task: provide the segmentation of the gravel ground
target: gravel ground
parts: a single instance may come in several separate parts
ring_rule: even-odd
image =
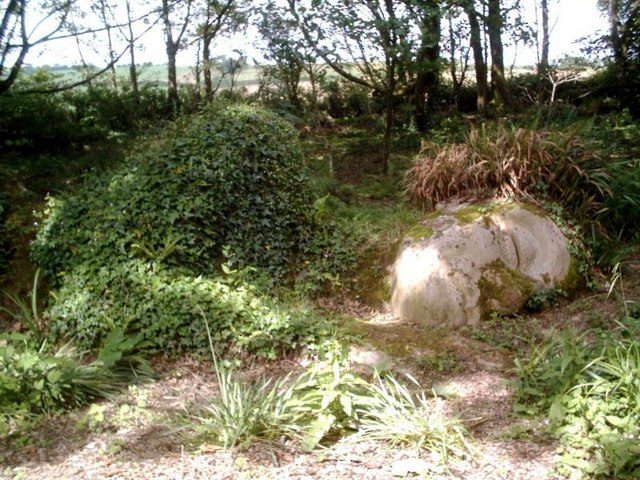
[[[329,479],[383,479],[409,477],[436,479],[534,480],[551,478],[556,445],[539,428],[512,414],[513,394],[510,383],[514,352],[479,340],[467,331],[450,332],[437,338],[437,344],[426,344],[417,332],[418,326],[392,323],[384,314],[351,305],[361,320],[357,331],[376,348],[387,346],[396,371],[413,373],[425,386],[436,386],[447,391],[446,410],[462,419],[470,433],[477,453],[473,460],[457,461],[443,467],[423,453],[401,448],[390,449],[380,444],[344,439],[321,450],[306,454],[292,441],[254,443],[245,449],[224,450],[211,445],[188,441],[176,421],[188,406],[216,393],[216,382],[207,365],[188,358],[170,362],[159,360],[155,366],[160,373],[154,384],[131,388],[119,398],[84,410],[42,420],[25,434],[5,439],[0,445],[0,478],[15,479]],[[519,318],[519,322],[528,328],[545,330],[561,323],[581,326],[598,312],[611,315],[617,307],[603,295],[591,295],[560,306],[535,317]],[[266,365],[255,365],[242,371],[247,378],[282,375],[302,368],[300,359],[290,358]],[[443,351],[455,359],[454,365],[435,372],[425,368],[425,355],[441,355]],[[394,342],[405,342],[402,354],[393,348]]]

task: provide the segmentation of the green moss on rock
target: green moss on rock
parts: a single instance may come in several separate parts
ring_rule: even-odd
[[[465,224],[474,222],[484,217],[487,222],[489,216],[516,208],[521,208],[539,216],[546,216],[537,206],[529,204],[517,202],[513,200],[494,200],[494,201],[479,203],[466,206],[457,209],[454,214],[459,224]]]
[[[458,223],[463,224],[471,223],[475,221],[489,213],[486,206],[482,205],[469,205],[471,206],[462,207],[456,210],[454,214]]]
[[[444,213],[444,210],[442,208],[438,208],[433,211],[429,213],[425,216],[425,220],[434,220],[439,217]]]
[[[480,203],[466,206],[457,209],[454,214],[458,223],[463,224],[471,223],[495,213],[511,209],[517,206],[516,204],[509,202],[497,201],[486,203]]]
[[[493,312],[504,314],[514,313],[522,309],[535,290],[535,282],[522,273],[508,267],[500,260],[496,260],[483,269],[481,277],[478,282],[478,287],[480,291],[480,303],[482,314],[485,316]]]
[[[406,234],[406,236],[412,239],[416,240],[423,239],[427,239],[431,237],[434,233],[434,229],[430,225],[418,224],[409,230]]]
[[[568,271],[564,279],[556,284],[556,288],[561,290],[570,294],[580,290],[584,288],[586,283],[585,276],[581,273],[580,262],[572,256],[570,262]]]

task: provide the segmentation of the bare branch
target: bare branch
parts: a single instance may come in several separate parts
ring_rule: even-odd
[[[21,94],[50,94],[72,89],[89,83],[110,69],[126,54],[129,49],[127,45],[118,55],[114,57],[113,61],[109,62],[105,67],[82,80],[68,84],[46,89],[37,89],[25,90],[18,92]],[[143,36],[157,24],[160,17],[158,17],[153,23],[149,25],[147,29],[135,38],[134,42],[138,40]]]
[[[299,15],[296,6],[296,0],[288,0],[290,10],[301,30],[305,39],[315,52],[321,58],[337,73],[346,79],[355,83],[377,91],[380,90],[378,86],[350,73],[336,62],[330,58],[326,51],[318,47],[318,43],[317,39],[313,39],[309,31],[309,26],[307,20]]]

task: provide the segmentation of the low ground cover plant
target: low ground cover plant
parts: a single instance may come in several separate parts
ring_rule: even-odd
[[[272,439],[285,436],[299,440],[303,449],[310,451],[322,444],[347,436],[353,439],[365,439],[426,450],[436,454],[443,463],[451,457],[464,458],[473,452],[466,431],[459,420],[447,416],[435,395],[430,398],[412,376],[408,385],[389,374],[381,375],[376,372],[370,382],[349,368],[343,354],[336,350],[324,360],[316,363],[296,376],[292,374],[276,379],[245,381],[237,371],[221,362],[216,351],[208,320],[204,317],[210,351],[220,393],[204,403],[195,406],[195,413],[187,417],[187,425],[201,436],[226,448],[245,446],[258,439]]]
[[[0,335],[0,434],[7,434],[32,417],[43,414],[54,414],[66,409],[85,405],[96,399],[111,398],[132,383],[143,382],[151,379],[152,371],[146,360],[136,353],[140,339],[125,336],[122,331],[117,330],[110,333],[94,360],[89,360],[87,355],[78,350],[70,343],[53,346],[46,342],[40,343],[31,335],[16,333],[7,333]]]
[[[560,439],[561,451],[556,467],[560,474],[573,478],[591,477],[600,478],[638,478],[640,471],[640,348],[638,341],[640,322],[635,318],[625,318],[611,330],[595,329],[579,334],[572,331],[557,332],[548,339],[532,349],[528,358],[516,361],[516,411],[544,415],[549,419],[551,432]]]
[[[220,386],[220,395],[198,408],[197,413],[191,417],[191,427],[204,437],[225,447],[244,446],[257,439],[274,439],[284,435],[298,440],[304,449],[311,450],[322,444],[347,436],[353,440],[364,439],[425,450],[434,453],[444,464],[451,458],[462,458],[470,456],[473,449],[463,426],[459,421],[444,414],[436,398],[431,398],[420,388],[412,389],[393,376],[376,376],[371,383],[348,369],[338,360],[316,365],[294,378],[288,377],[275,381],[263,380],[251,383],[244,382],[237,373],[216,363],[216,372]]]

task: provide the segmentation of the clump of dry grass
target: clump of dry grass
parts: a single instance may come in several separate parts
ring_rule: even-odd
[[[537,130],[499,125],[495,130],[473,128],[462,143],[442,146],[428,144],[418,156],[405,178],[405,185],[409,194],[414,200],[432,207],[437,203],[458,197],[482,196],[492,194],[529,198],[533,195],[545,195],[559,202],[575,214],[599,211],[601,200],[609,194],[609,178],[596,151],[590,148],[581,138],[577,129],[565,132]]]

